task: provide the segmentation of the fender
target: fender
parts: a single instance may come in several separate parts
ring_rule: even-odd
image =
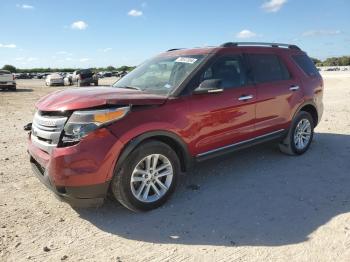
[[[118,158],[115,167],[114,171],[118,170],[131,152],[139,145],[145,140],[154,138],[160,140],[167,138],[175,141],[181,152],[181,156],[179,156],[181,164],[181,170],[184,172],[191,168],[193,161],[193,159],[190,154],[187,145],[179,136],[172,132],[160,130],[150,131],[142,134],[132,139],[126,144]],[[180,152],[176,152],[177,154]]]
[[[297,113],[299,113],[302,108],[308,105],[310,105],[314,107],[317,113],[318,122],[316,123],[315,124],[316,127],[317,125],[320,120],[320,114],[318,108],[313,100],[306,100],[308,101],[304,101],[296,110],[293,115],[291,119],[292,122]]]

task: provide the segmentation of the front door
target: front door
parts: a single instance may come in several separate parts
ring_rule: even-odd
[[[195,150],[196,155],[200,155],[252,138],[254,133],[255,111],[256,89],[254,85],[248,85],[242,58],[240,54],[220,56],[210,65],[204,69],[198,78],[198,83],[211,79],[216,79],[220,80],[219,92],[199,94],[193,94],[188,99],[190,109],[189,120],[191,123],[191,132],[194,136],[192,140],[192,146]]]

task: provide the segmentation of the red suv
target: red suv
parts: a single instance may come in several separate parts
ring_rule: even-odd
[[[68,89],[47,95],[36,104],[37,111],[32,122],[26,129],[30,129],[28,150],[33,168],[39,179],[60,197],[74,205],[83,206],[100,205],[108,193],[127,208],[136,211],[150,210],[163,204],[173,192],[180,173],[186,172],[192,165],[206,159],[269,140],[276,140],[279,144],[281,151],[291,155],[300,155],[307,151],[313,138],[313,130],[320,120],[322,113],[323,80],[309,57],[295,45],[268,43],[225,43],[219,47],[188,49],[172,49],[145,62],[110,87]]]

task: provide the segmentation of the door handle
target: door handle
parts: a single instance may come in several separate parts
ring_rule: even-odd
[[[253,98],[253,95],[243,95],[237,99],[240,101],[245,101],[249,100]]]
[[[299,88],[299,86],[295,85],[292,86],[288,89],[292,91],[297,91]]]

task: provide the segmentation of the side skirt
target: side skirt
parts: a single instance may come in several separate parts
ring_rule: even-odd
[[[236,143],[215,149],[199,154],[195,157],[196,161],[199,162],[215,157],[229,153],[255,145],[266,142],[283,138],[287,133],[289,131],[283,129],[269,133],[247,140]]]

